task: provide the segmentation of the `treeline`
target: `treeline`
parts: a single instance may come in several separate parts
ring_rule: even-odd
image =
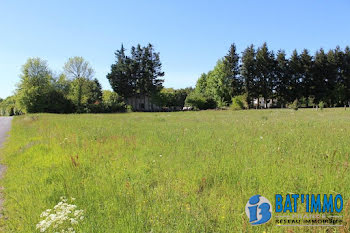
[[[47,62],[39,58],[31,58],[23,65],[19,83],[15,95],[7,98],[0,102],[0,115],[17,115],[25,113],[83,113],[116,112],[126,111],[126,107],[121,97],[113,91],[103,91],[98,80],[94,78],[94,72],[89,63],[81,57],[73,57],[66,62],[63,68],[63,72],[59,75],[55,76],[53,72],[49,69]]]
[[[256,49],[254,45],[247,47],[243,52],[241,57],[237,52],[235,44],[232,44],[227,55],[218,61],[213,70],[201,75],[196,84],[195,90],[188,98],[186,102],[203,109],[205,108],[222,107],[232,104],[239,105],[245,107],[254,107],[258,100],[263,99],[266,108],[268,101],[272,102],[274,107],[283,107],[293,105],[309,107],[319,104],[331,107],[349,105],[350,97],[350,48],[347,46],[344,51],[337,47],[326,52],[322,49],[319,50],[312,56],[306,48],[299,54],[295,49],[288,59],[284,50],[279,50],[276,54],[268,48],[266,43]]]
[[[237,109],[257,107],[309,107],[317,105],[331,107],[342,106],[350,104],[350,47],[342,50],[338,47],[326,52],[321,48],[312,55],[305,49],[299,54],[295,49],[289,58],[282,49],[275,53],[265,43],[256,49],[253,44],[246,48],[241,56],[237,53],[235,44],[232,44],[226,56],[219,60],[213,70],[202,74],[197,81],[195,88],[175,89],[163,87],[163,72],[159,54],[154,49],[152,45],[131,47],[129,56],[123,46],[115,52],[116,60],[107,76],[113,91],[103,91],[99,82],[94,76],[94,71],[89,63],[81,57],[70,58],[64,65],[61,74],[55,75],[49,68],[47,62],[39,58],[31,58],[23,65],[19,83],[14,95],[0,101],[0,115],[15,115],[26,113],[46,112],[51,113],[95,113],[122,112],[132,108],[126,104],[128,97],[139,98],[151,98],[153,103],[160,107],[163,111],[179,110],[186,106],[190,106],[196,109],[209,109],[230,107]]]

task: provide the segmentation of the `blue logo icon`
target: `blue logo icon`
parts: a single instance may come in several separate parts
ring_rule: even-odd
[[[271,208],[272,205],[268,199],[260,195],[253,195],[246,204],[245,211],[249,219],[249,222],[253,225],[258,225],[266,223],[270,220],[272,215]]]

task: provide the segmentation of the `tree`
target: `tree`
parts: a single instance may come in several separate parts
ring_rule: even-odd
[[[231,77],[226,75],[225,70],[224,60],[219,60],[213,70],[208,73],[206,80],[206,89],[205,93],[208,97],[212,97],[217,103],[219,105],[225,105],[230,102],[231,102],[232,94],[232,81]]]
[[[76,57],[69,58],[69,59],[65,64],[63,69],[64,69],[66,76],[72,79],[81,78],[92,79],[94,75],[95,72],[94,71],[88,62],[82,57],[80,57],[76,56]]]
[[[68,99],[71,100],[76,107],[76,111],[79,112],[90,112],[91,109],[94,108],[93,112],[98,112],[98,109],[96,109],[98,106],[102,101],[102,91],[101,86],[97,79],[91,80],[84,78],[80,77],[73,80],[72,80],[69,91]]]
[[[275,94],[278,101],[281,105],[281,106],[285,106],[289,101],[290,103],[290,89],[289,91],[290,86],[289,73],[289,68],[288,59],[286,59],[286,55],[284,51],[283,50],[279,50],[277,54],[276,65],[275,72],[276,78],[275,89],[276,93]]]
[[[350,105],[350,47],[347,46],[344,51],[342,63],[341,68],[342,77],[342,81],[344,84],[344,90],[345,94],[344,99],[344,104],[346,104]]]
[[[328,103],[327,98],[328,93],[329,95],[329,87],[327,86],[328,82],[328,65],[327,56],[322,48],[320,50],[316,52],[315,56],[313,74],[313,94],[315,97],[315,102],[318,103],[322,101]]]
[[[147,95],[151,96],[159,91],[163,88],[162,83],[165,81],[159,77],[164,77],[164,73],[162,70],[162,65],[160,61],[159,53],[156,53],[153,48],[153,45],[149,44],[147,46],[140,50],[141,54],[141,67],[139,80],[142,80],[137,87],[137,91],[139,91],[142,95],[147,96]]]
[[[209,71],[207,74],[203,73],[197,81],[196,88],[196,92],[202,95],[206,98],[211,98],[215,100],[218,106],[225,106],[231,102],[232,96],[240,94],[242,92],[243,86],[239,76],[239,57],[236,51],[235,44],[232,44],[228,53],[225,57],[219,60],[213,70]]]
[[[126,56],[124,47],[122,45],[121,49],[116,51],[116,63],[111,66],[111,72],[107,76],[113,90],[122,96],[127,98],[136,94],[140,94],[144,96],[151,96],[159,92],[162,88],[163,79],[160,78],[164,76],[162,69],[162,65],[160,61],[159,53],[155,52],[152,45],[148,44],[145,48],[140,45],[131,48],[131,57]]]
[[[330,50],[327,54],[327,80],[328,92],[327,96],[329,105],[332,106],[340,106],[344,104],[346,102],[345,97],[346,96],[345,89],[345,84],[343,80],[342,73],[342,63],[344,58],[344,54],[340,49],[338,45],[335,50]]]
[[[266,43],[264,43],[262,47],[258,48],[256,55],[256,79],[258,90],[260,94],[264,99],[265,104],[265,108],[267,108],[267,101],[268,99],[273,98],[273,94],[275,82],[275,70],[274,72],[275,62],[274,55],[272,51],[269,51]]]
[[[175,90],[175,99],[176,105],[174,105],[182,108],[185,106],[185,101],[188,95],[194,91],[195,90],[191,87],[186,87],[188,88],[180,89]]]
[[[302,90],[301,91],[299,95],[309,100],[314,98],[313,94],[312,93],[313,83],[312,79],[313,65],[314,65],[312,56],[310,54],[309,56],[309,51],[305,48],[299,57],[299,64],[298,62],[301,81],[300,81],[298,89]],[[309,102],[308,100],[307,105],[308,107],[310,100]]]
[[[298,52],[294,50],[289,60],[290,82],[290,97],[289,101],[292,102],[297,99],[297,100],[301,99],[302,95],[302,79],[300,58]]]
[[[91,96],[94,95],[93,91],[95,91],[94,84],[96,87],[96,82],[91,80],[94,75],[94,71],[90,64],[81,57],[72,57],[66,62],[63,68],[66,76],[70,78],[71,82],[69,94],[69,99],[76,105],[78,112],[82,112],[84,107],[92,101],[97,100]],[[98,94],[100,100],[102,95],[100,90]],[[95,84],[91,83],[94,82]]]
[[[49,106],[47,101],[50,93],[53,89],[52,84],[52,77],[51,72],[48,67],[47,62],[39,58],[29,58],[26,63],[22,67],[22,73],[20,77],[20,82],[18,85],[17,94],[17,98],[20,106],[26,113],[45,112]]]
[[[116,63],[111,65],[111,72],[107,74],[107,78],[114,91],[123,97],[129,97],[135,94],[136,77],[136,73],[138,69],[135,62],[131,59],[125,55],[125,49],[122,43],[121,48],[115,52],[116,59]]]
[[[203,72],[197,81],[195,89],[196,92],[204,94],[206,92],[207,84],[207,74],[204,73]]]
[[[93,104],[97,102],[102,102],[102,98],[103,94],[102,91],[102,87],[98,80],[96,79],[95,79],[90,82],[91,93],[90,100],[89,100],[91,104]]]
[[[71,84],[71,80],[67,79],[66,75],[62,73],[58,77],[54,79],[54,86],[57,91],[61,92],[64,96],[68,96],[69,94],[69,89]]]
[[[234,43],[230,45],[230,49],[227,55],[223,58],[224,70],[225,74],[230,80],[231,84],[231,88],[230,92],[231,96],[241,95],[243,87],[243,83],[239,76],[240,72],[239,67],[239,56],[236,51],[236,47]]]
[[[245,49],[243,53],[241,58],[242,62],[241,70],[240,72],[243,79],[244,85],[244,91],[247,95],[247,102],[249,106],[251,106],[252,100],[255,98],[259,97],[259,93],[255,87],[256,87],[256,61],[255,59],[256,53],[253,45],[251,45]]]

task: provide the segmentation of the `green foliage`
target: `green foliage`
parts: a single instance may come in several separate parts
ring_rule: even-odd
[[[78,224],[76,232],[250,232],[254,233],[269,232],[282,232],[286,230],[269,223],[259,226],[252,226],[243,211],[251,195],[262,194],[271,201],[277,193],[287,194],[291,190],[305,189],[307,193],[340,193],[347,197],[350,192],[350,173],[346,172],[349,168],[350,123],[349,112],[342,109],[324,109],[321,115],[312,110],[304,109],[294,112],[279,109],[266,111],[216,111],[164,113],[149,113],[62,115],[47,114],[27,115],[14,118],[9,139],[1,152],[3,164],[7,166],[6,176],[2,180],[5,211],[1,223],[1,231],[21,233],[36,232],[35,224],[39,222],[41,213],[57,204],[61,196],[74,197],[77,208],[84,210],[84,221]],[[327,231],[324,227],[290,227],[294,232]],[[328,228],[335,232],[342,228]],[[299,209],[297,214],[308,214]],[[344,218],[344,225],[350,222]],[[342,181],[337,186],[334,181]]]
[[[82,57],[81,57],[75,56],[77,57],[72,57],[68,59],[63,68],[66,75],[68,77],[72,79],[83,78],[88,79],[92,79],[95,73],[89,62],[85,61],[86,60]]]
[[[0,116],[7,116],[20,115],[23,113],[21,109],[16,101],[16,97],[15,96],[11,96],[5,99],[0,102]]]
[[[318,108],[319,106],[320,110],[323,110],[324,106],[325,108],[325,103],[322,101],[320,101],[318,105]]]
[[[244,82],[244,92],[247,93],[247,101],[250,106],[252,105],[252,101],[254,98],[258,98],[260,94],[257,89],[256,86],[255,79],[256,81],[256,52],[253,45],[251,45],[245,49],[242,56],[241,60],[242,64],[241,68],[240,73]]]
[[[29,58],[22,68],[22,73],[20,77],[20,82],[18,86],[17,95],[18,104],[23,111],[27,113],[44,112],[49,108],[48,103],[48,97],[53,88],[52,83],[52,77],[51,72],[47,66],[47,62],[39,58]]]
[[[258,49],[256,55],[256,83],[255,85],[259,93],[264,99],[265,100],[269,99],[273,97],[273,91],[275,82],[275,78],[274,73],[275,75],[275,62],[274,53],[271,51],[269,51],[266,43],[265,43],[259,48]]]
[[[301,98],[299,102],[299,106],[303,108],[307,107],[308,105],[308,101],[304,96],[302,97]]]
[[[162,84],[164,80],[159,79],[164,76],[164,72],[161,71],[162,67],[160,60],[159,54],[154,51],[153,45],[149,44],[145,47],[141,47],[140,45],[131,48],[131,56],[126,56],[124,48],[122,44],[121,49],[116,51],[116,63],[111,65],[111,72],[107,76],[108,79],[113,90],[121,96],[125,98],[138,94],[152,96],[162,89]]]
[[[232,98],[232,102],[230,108],[233,110],[240,110],[247,109],[248,107],[247,98],[247,94],[243,94],[243,95],[236,96]]]
[[[196,92],[199,93],[205,94],[206,93],[207,85],[207,79],[208,75],[204,73],[202,73],[200,77],[197,81],[195,89]]]
[[[97,79],[92,80],[94,72],[89,63],[85,61],[82,57],[73,57],[68,60],[64,67],[64,74],[59,75],[57,78],[52,76],[52,73],[48,67],[47,62],[37,58],[31,58],[23,65],[21,79],[15,96],[16,100],[16,108],[14,107],[14,114],[23,112],[27,113],[46,112],[50,113],[95,112],[105,112],[102,102],[102,89],[100,84]],[[8,107],[3,107],[3,114],[9,114]]]
[[[290,84],[290,80],[289,78],[290,74],[288,60],[287,60],[285,52],[283,50],[279,50],[277,54],[276,64],[275,73],[275,79],[276,77],[275,84],[275,89],[278,94],[276,97],[280,106],[285,106],[288,102],[292,101],[290,99],[290,94],[291,90],[289,88]]]
[[[84,58],[80,57],[71,57],[65,64],[63,68],[66,76],[70,78],[69,85],[64,78],[62,77],[58,80],[58,84],[62,86],[64,92],[68,89],[67,97],[76,107],[76,112],[98,112],[102,110],[102,88],[100,84],[97,79],[92,80],[95,72],[89,63]]]
[[[236,50],[236,46],[233,42],[233,44],[231,44],[230,48],[227,54],[223,59],[225,74],[225,78],[226,76],[229,80],[230,84],[230,96],[234,96],[242,94],[243,90],[243,81],[239,75],[240,73],[239,59],[240,59],[238,54]]]
[[[98,81],[96,80],[90,80],[86,78],[81,77],[79,78],[75,78],[72,82],[71,80],[69,91],[68,98],[76,107],[78,112],[89,112],[89,107],[94,107],[97,105],[102,102],[102,92],[101,87]]]
[[[228,105],[228,104],[224,99],[220,99],[216,101],[216,105],[218,109],[226,109]]]
[[[215,109],[217,106],[217,104],[215,100],[200,93],[195,92],[191,92],[187,97],[185,101],[185,105],[194,107],[196,109],[202,110],[211,109]]]
[[[225,67],[223,60],[219,60],[213,70],[208,73],[206,81],[207,85],[205,94],[211,97],[218,103],[221,101],[231,102],[231,93],[232,95],[231,88],[231,80],[229,76],[226,76]]]
[[[308,96],[308,100],[307,105],[310,107],[314,107],[315,103],[314,102],[314,97],[310,96],[309,98]]]
[[[126,108],[126,112],[130,113],[133,112],[133,109],[131,105],[127,105]]]
[[[70,113],[74,112],[75,108],[74,104],[68,99],[63,95],[63,93],[55,89],[52,89],[47,95],[46,108],[44,111],[48,113]]]
[[[118,112],[123,112],[126,110],[126,106],[124,102],[123,101],[122,97],[121,97],[116,93],[108,90],[104,90],[106,91],[103,91],[102,101],[104,106],[105,112],[111,112],[109,113]]]
[[[232,96],[236,95],[241,93],[243,88],[242,85],[242,81],[238,75],[239,73],[239,57],[236,52],[236,48],[234,44],[232,44],[228,53],[224,58],[219,60],[213,70],[208,72],[207,75],[203,73],[200,77],[197,82],[195,91],[203,95],[208,96],[216,101],[216,105],[220,107],[226,107],[231,101]]]
[[[304,49],[300,55],[295,49],[289,58],[286,58],[286,54],[283,50],[279,50],[276,57],[273,51],[269,50],[266,43],[256,50],[252,44],[244,50],[240,59],[240,66],[237,65],[238,56],[234,44],[232,45],[228,54],[221,60],[217,64],[213,70],[201,75],[196,84],[196,91],[210,97],[214,98],[219,106],[225,102],[229,103],[232,97],[243,93],[247,93],[247,102],[251,107],[253,104],[253,100],[262,97],[265,99],[274,99],[274,103],[277,102],[277,106],[272,107],[282,107],[296,99],[300,100],[300,107],[309,107],[314,104],[308,102],[309,98],[313,99],[315,103],[322,101],[328,106],[344,106],[350,103],[350,50],[349,46],[342,50],[338,47],[327,52],[322,49],[316,51],[314,56],[310,55],[308,50]]]
[[[160,92],[153,95],[153,102],[159,106],[169,108],[173,110],[179,110],[183,108],[185,104],[185,101],[187,97],[193,90],[192,88],[178,89],[176,90],[172,88],[163,88]]]
[[[291,103],[288,107],[291,109],[295,110],[295,111],[299,109],[300,105],[300,101],[299,103],[298,99],[295,99],[292,104]]]

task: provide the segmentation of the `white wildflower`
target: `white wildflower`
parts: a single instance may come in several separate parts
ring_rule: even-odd
[[[70,219],[71,224],[75,225],[78,224],[78,221],[73,218]]]
[[[44,232],[48,231],[52,232],[53,228],[56,230],[53,232],[67,232],[74,233],[75,231],[72,225],[76,225],[84,219],[83,212],[84,214],[84,210],[76,210],[77,206],[72,204],[68,204],[65,196],[60,198],[61,201],[56,205],[55,205],[53,209],[47,209],[39,216],[44,219],[39,222],[36,227],[40,232]],[[76,198],[71,198],[72,202]]]
[[[263,136],[260,136],[261,141],[263,138]]]

